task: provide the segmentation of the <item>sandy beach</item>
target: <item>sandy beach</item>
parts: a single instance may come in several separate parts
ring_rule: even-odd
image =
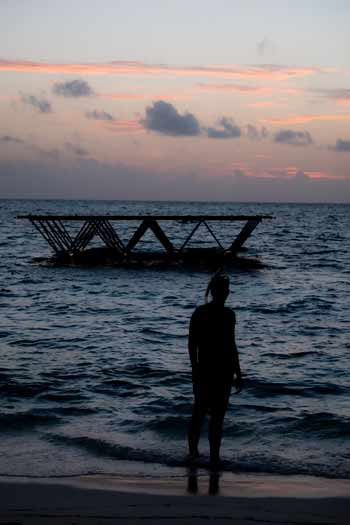
[[[178,523],[231,523],[248,525],[253,524],[325,524],[348,525],[350,517],[350,481],[291,476],[241,475],[224,474],[220,476],[203,473],[197,477],[195,471],[189,471],[187,478],[153,478],[89,476],[54,480],[19,478],[15,481],[1,479],[0,524],[7,524],[88,524],[117,523],[133,524],[146,522],[163,524]]]

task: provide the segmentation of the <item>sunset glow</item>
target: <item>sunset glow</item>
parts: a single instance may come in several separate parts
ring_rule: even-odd
[[[347,33],[340,31],[350,13],[350,6],[341,17],[335,6],[327,11],[314,6],[311,12],[298,4],[287,11],[254,1],[250,10],[239,2],[235,8],[222,0],[215,6],[195,0],[186,6],[183,0],[162,6],[151,0],[148,11],[134,1],[117,3],[106,0],[103,12],[96,6],[87,8],[93,24],[82,30],[79,17],[87,7],[82,0],[73,3],[69,13],[70,25],[63,30],[59,23],[66,8],[53,7],[50,13],[31,2],[31,10],[16,0],[0,6],[0,37],[2,53],[0,60],[0,149],[1,171],[7,175],[0,178],[1,191],[4,196],[24,196],[30,193],[36,171],[47,170],[56,180],[42,190],[42,197],[55,197],[55,188],[60,188],[60,173],[70,172],[72,188],[92,198],[94,190],[84,184],[84,170],[93,171],[100,180],[101,195],[119,198],[133,194],[133,177],[149,191],[148,181],[152,180],[155,190],[154,198],[172,199],[172,192],[154,178],[177,177],[180,198],[211,200],[211,178],[222,181],[215,199],[246,198],[246,181],[250,182],[251,200],[259,199],[259,185],[254,186],[254,180],[262,179],[282,181],[277,190],[271,189],[277,200],[289,200],[288,187],[283,190],[283,181],[291,179],[302,188],[306,180],[313,188],[304,198],[324,201],[329,193],[324,183],[332,185],[332,193],[342,201],[350,201],[350,177],[348,168],[350,156],[350,70]],[[183,14],[185,7],[192,17],[184,26]],[[234,188],[228,196],[226,186],[232,183]],[[142,22],[134,14],[142,11]],[[298,27],[297,41],[292,27]],[[121,172],[129,170],[127,179]],[[327,44],[323,36],[327,29]]]

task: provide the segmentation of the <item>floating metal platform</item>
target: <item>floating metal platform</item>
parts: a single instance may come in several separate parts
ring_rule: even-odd
[[[207,264],[215,266],[237,261],[237,253],[261,221],[273,218],[269,215],[20,215],[16,218],[29,220],[51,247],[55,254],[53,261],[59,264],[110,264],[118,266],[152,266],[156,264],[168,265],[175,264]],[[176,221],[180,223],[192,223],[193,227],[180,246],[176,247],[161,227],[159,221]],[[234,222],[243,222],[243,226],[226,248],[216,236],[210,223],[217,222]],[[136,246],[148,230],[151,230],[163,248],[163,252],[143,252],[135,251]],[[202,224],[215,242],[215,247],[188,248],[189,242]],[[123,242],[117,231],[114,222],[127,221],[139,222],[138,226],[128,242]],[[67,221],[81,223],[81,227],[76,234],[70,233],[66,226]],[[97,236],[103,242],[103,246],[98,248],[88,247],[92,239]]]

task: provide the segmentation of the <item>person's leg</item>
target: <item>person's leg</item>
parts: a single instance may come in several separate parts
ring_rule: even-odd
[[[202,425],[208,409],[208,393],[205,382],[197,380],[198,381],[193,382],[193,386],[194,402],[192,410],[192,415],[188,431],[188,435],[189,457],[195,458],[199,456],[198,446],[200,437],[201,429]]]
[[[220,462],[220,450],[222,438],[223,426],[224,417],[227,409],[231,388],[231,384],[221,386],[214,397],[211,408],[211,415],[209,425],[209,434],[210,456],[210,462],[213,466],[217,466]]]
[[[215,466],[220,463],[220,450],[222,438],[223,424],[224,417],[225,413],[225,409],[218,409],[213,410],[210,418],[209,429],[210,458],[210,463]]]
[[[200,437],[201,427],[204,420],[206,414],[206,410],[205,405],[197,400],[195,400],[193,407],[192,416],[189,428],[188,435],[189,454],[194,458],[199,456],[198,446]]]

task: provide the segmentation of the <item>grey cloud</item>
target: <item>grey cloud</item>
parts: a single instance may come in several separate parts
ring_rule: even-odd
[[[318,93],[328,98],[338,100],[350,101],[350,89],[346,88],[332,88],[328,89],[310,89],[309,91],[311,92]]]
[[[22,139],[7,135],[3,135],[5,136],[0,137],[0,143],[10,143],[23,145],[25,149],[30,149],[31,151],[35,151],[39,158],[44,159],[52,159],[57,160],[60,156],[61,152],[56,148],[48,150],[42,148],[30,142],[27,142]]]
[[[16,137],[11,136],[7,135],[3,135],[5,136],[0,137],[0,142],[10,143],[23,144],[24,144],[24,142],[23,140]]]
[[[268,131],[264,126],[259,129],[255,126],[248,124],[246,127],[246,134],[249,139],[254,140],[260,140],[268,137]]]
[[[248,138],[249,138],[253,140],[259,140],[260,138],[260,134],[258,130],[255,126],[248,124],[246,127],[246,131]]]
[[[40,148],[36,148],[41,158],[46,159],[57,160],[61,157],[61,153],[59,149],[55,148],[48,150],[47,150]]]
[[[209,127],[207,130],[207,135],[209,138],[224,139],[233,138],[237,138],[241,136],[241,129],[235,124],[233,120],[225,117],[221,118],[218,123],[220,126],[220,128]]]
[[[331,149],[333,149],[338,152],[350,152],[350,140],[347,140],[337,139],[335,146]]]
[[[0,143],[9,143],[20,144],[25,146],[25,148],[30,148],[31,150],[35,150],[38,156],[43,159],[51,159],[56,160],[60,157],[63,152],[56,148],[51,149],[47,150],[36,145],[13,136],[5,135],[0,137]],[[76,144],[69,142],[64,142],[64,149],[65,151],[83,158],[89,154],[87,150]]]
[[[146,129],[170,136],[195,136],[199,135],[201,131],[198,119],[192,114],[187,112],[181,115],[173,105],[169,103],[160,100],[153,103],[153,105],[146,108],[146,113],[145,117],[141,122]]]
[[[182,115],[178,111],[172,104],[162,101],[155,101],[153,105],[146,108],[146,113],[145,118],[140,121],[145,128],[163,134],[173,136],[197,136],[203,134],[212,139],[229,139],[242,137],[243,129],[236,124],[233,119],[227,117],[223,117],[217,121],[216,126],[211,126],[207,128],[202,128],[199,121],[193,114],[188,112]],[[255,140],[265,138],[269,135],[267,129],[263,127],[259,129],[252,125],[248,124],[245,128],[245,133],[248,138]],[[95,118],[101,120],[111,120],[104,116],[105,112],[92,111],[85,114],[89,118]]]
[[[267,138],[269,136],[269,132],[266,127],[263,126],[261,129],[261,134],[262,138]]]
[[[69,142],[65,142],[64,145],[65,149],[70,153],[80,156],[84,156],[88,155],[88,151],[80,146]]]
[[[265,36],[262,40],[257,43],[257,51],[260,56],[263,56],[267,51],[271,50],[273,51],[275,46],[274,45],[272,41],[267,37]]]
[[[338,100],[350,101],[350,89],[336,89],[332,90],[329,90],[328,95],[332,98],[334,98]]]
[[[52,108],[51,103],[47,100],[46,99],[37,97],[33,95],[22,95],[21,99],[23,103],[30,105],[40,112],[41,113],[45,114],[50,113],[52,112]]]
[[[269,133],[267,129],[263,125],[260,129],[255,126],[251,124],[247,124],[246,128],[246,134],[249,139],[253,140],[257,140],[266,139],[269,135]]]
[[[101,111],[97,110],[93,110],[85,113],[86,118],[94,120],[110,121],[114,121],[115,119],[111,114],[106,112],[102,110]]]
[[[274,134],[274,142],[282,144],[287,144],[295,146],[307,146],[313,143],[313,141],[310,133],[306,131],[297,131],[287,129],[281,130]]]
[[[85,80],[76,79],[72,81],[62,82],[58,82],[54,84],[53,88],[53,92],[57,95],[62,96],[66,98],[71,98],[88,97],[94,95],[94,92],[90,86]]]

